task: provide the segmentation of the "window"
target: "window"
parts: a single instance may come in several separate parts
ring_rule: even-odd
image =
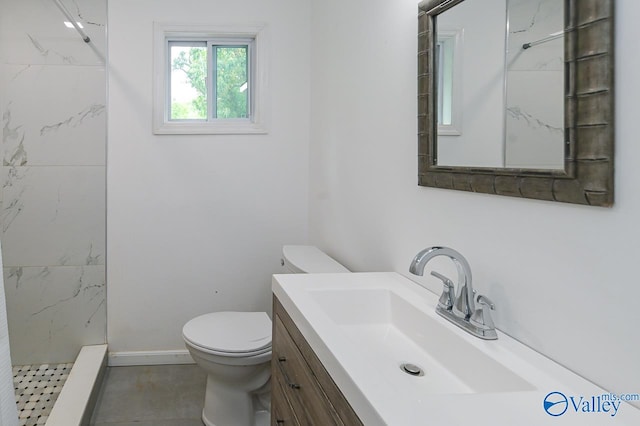
[[[210,121],[218,119],[245,119],[250,117],[250,100],[249,57],[252,40],[240,40],[231,44],[222,40],[185,42],[169,40],[168,44],[169,52],[169,74],[168,97],[166,104],[169,108],[168,120],[199,120]]]
[[[264,27],[216,27],[164,25],[156,23],[154,27],[155,47],[154,78],[154,134],[237,134],[266,133],[265,116],[266,81],[265,70],[265,46]]]

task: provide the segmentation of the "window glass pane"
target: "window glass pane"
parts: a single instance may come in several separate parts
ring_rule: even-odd
[[[216,82],[217,118],[244,118],[248,117],[248,96],[249,92],[248,81],[248,50],[247,46],[235,47],[237,46],[216,46]]]
[[[205,43],[194,43],[194,45],[181,44],[170,44],[171,67],[170,80],[170,98],[171,102],[170,111],[170,119],[174,120],[185,119],[207,119],[207,90],[206,86],[207,64],[207,49]]]

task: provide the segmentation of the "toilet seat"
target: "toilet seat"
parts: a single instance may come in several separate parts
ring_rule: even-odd
[[[250,357],[267,353],[271,351],[271,333],[272,323],[266,312],[216,312],[199,316],[187,322],[183,328],[183,337],[188,344],[204,352],[215,355],[230,357]]]

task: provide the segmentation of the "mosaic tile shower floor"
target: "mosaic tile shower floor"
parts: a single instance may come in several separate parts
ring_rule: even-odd
[[[50,364],[17,366],[13,366],[13,378],[20,426],[27,426],[44,425],[63,386],[74,363],[66,363],[64,364]]]

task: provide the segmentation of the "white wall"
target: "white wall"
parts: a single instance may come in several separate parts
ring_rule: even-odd
[[[495,319],[499,328],[609,390],[620,392],[637,392],[640,375],[638,335],[640,286],[635,268],[640,258],[640,198],[638,194],[640,146],[637,142],[637,99],[640,94],[640,80],[636,79],[640,58],[633,54],[639,34],[640,3],[630,0],[616,1],[616,86],[616,205],[609,209],[417,187],[416,34],[417,0],[352,0],[325,0],[312,2],[312,114],[310,210],[310,240],[356,271],[397,271],[406,274],[412,257],[422,248],[432,245],[448,245],[465,254],[473,269],[475,287],[496,301]],[[432,276],[416,279],[438,293],[441,287]]]
[[[108,219],[108,339],[111,352],[184,349],[180,330],[186,321],[197,315],[218,310],[270,310],[270,275],[278,270],[281,246],[286,243],[302,243],[307,239],[307,207],[308,163],[309,128],[309,3],[292,0],[218,0],[204,2],[200,0],[141,0],[137,1],[109,0],[109,32]],[[270,105],[271,124],[268,135],[232,136],[153,136],[151,127],[152,65],[152,21],[183,23],[232,23],[263,22],[268,25],[270,42],[269,65],[271,96]]]

